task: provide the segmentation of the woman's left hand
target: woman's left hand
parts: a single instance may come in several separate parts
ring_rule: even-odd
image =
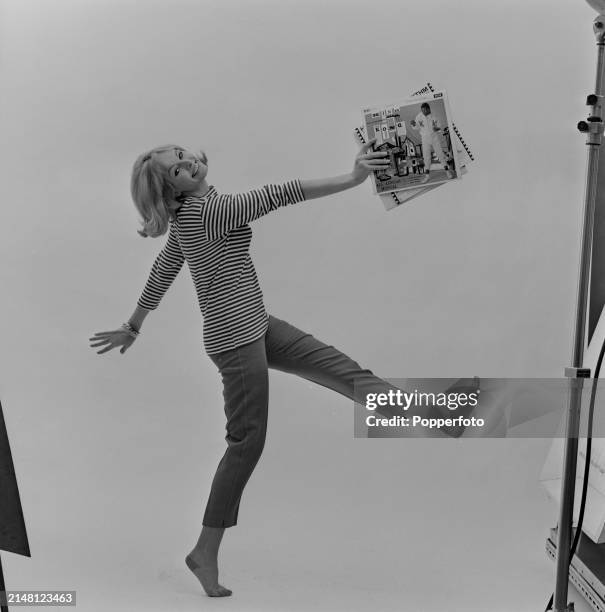
[[[389,152],[381,151],[372,152],[371,148],[376,141],[375,137],[361,147],[355,159],[354,167],[351,175],[360,183],[364,181],[371,172],[377,170],[388,167],[390,164]]]

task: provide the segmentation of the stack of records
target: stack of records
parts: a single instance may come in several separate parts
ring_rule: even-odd
[[[379,195],[386,209],[390,210],[426,192],[452,181],[460,179],[468,172],[468,167],[474,159],[473,154],[453,121],[446,91],[434,89],[430,82],[403,102],[380,107],[367,108],[362,111],[363,125],[353,130],[356,141],[362,145],[373,139],[372,151],[388,151],[390,166],[371,172],[374,193]]]

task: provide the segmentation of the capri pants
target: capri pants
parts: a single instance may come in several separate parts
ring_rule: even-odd
[[[269,314],[268,328],[264,336],[248,344],[210,356],[222,376],[225,414],[227,418],[226,435],[227,448],[215,473],[203,519],[203,525],[213,527],[230,527],[236,525],[242,492],[260,457],[265,443],[268,411],[268,368],[292,373],[363,403],[367,392],[387,392],[395,387],[375,375],[332,346],[324,343],[284,321]],[[402,413],[389,406],[376,410],[387,416]]]

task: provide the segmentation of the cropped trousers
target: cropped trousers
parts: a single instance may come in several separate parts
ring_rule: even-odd
[[[248,344],[210,356],[222,376],[225,415],[227,419],[226,451],[220,461],[213,480],[203,519],[203,525],[213,527],[230,527],[236,525],[242,493],[263,451],[267,428],[269,384],[268,368],[295,374],[361,403],[365,403],[365,394],[371,392],[387,392],[395,387],[375,375],[332,346],[324,343],[284,321],[269,314],[268,329],[262,337]],[[385,407],[377,411],[387,416],[399,413],[396,408]]]

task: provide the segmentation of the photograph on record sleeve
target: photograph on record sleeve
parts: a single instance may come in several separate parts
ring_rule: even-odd
[[[455,143],[451,117],[446,93],[442,90],[423,97],[417,96],[400,104],[364,109],[363,114],[364,125],[368,138],[376,140],[373,146],[373,151],[387,151],[391,162],[388,167],[373,172],[371,176],[374,192],[380,194],[402,190],[433,186],[457,179],[461,176],[459,156]]]

